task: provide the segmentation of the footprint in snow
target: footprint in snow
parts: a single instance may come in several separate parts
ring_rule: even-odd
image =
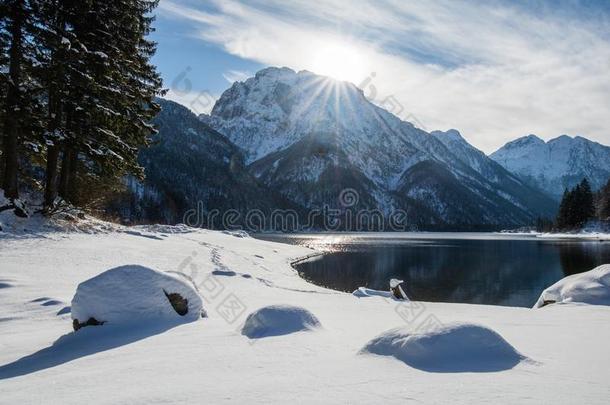
[[[236,275],[237,273],[233,271],[229,270],[215,270],[211,272],[211,273],[216,276],[229,276],[231,277]]]
[[[257,278],[258,281],[262,283],[268,287],[274,287],[274,283],[271,281],[267,280],[263,278]]]
[[[58,316],[71,313],[71,308],[70,306],[66,306],[59,310],[56,315]]]
[[[39,305],[44,306],[53,306],[63,304],[63,302],[52,298],[50,297],[39,297],[29,302],[34,303],[42,303]]]
[[[4,282],[0,282],[0,289],[15,287],[12,284]]]
[[[50,297],[41,297],[30,301],[30,302],[34,303],[46,301],[52,300],[52,298]]]
[[[50,300],[40,304],[43,306],[53,306],[63,304],[61,301],[55,300]]]

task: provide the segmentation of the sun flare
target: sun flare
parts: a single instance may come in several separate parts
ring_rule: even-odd
[[[365,64],[365,59],[363,53],[353,46],[348,43],[331,42],[327,44],[317,47],[313,53],[311,69],[314,73],[331,77],[335,79],[347,81],[357,84],[363,80],[367,75]]]

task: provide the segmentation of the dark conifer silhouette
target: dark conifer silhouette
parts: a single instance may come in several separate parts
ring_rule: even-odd
[[[556,221],[557,227],[561,230],[572,230],[582,228],[589,221],[595,218],[595,213],[594,196],[587,179],[583,179],[576,187],[570,190],[565,189]]]
[[[149,123],[159,109],[153,98],[163,93],[161,79],[150,61],[157,45],[147,39],[153,20],[151,14],[159,0],[118,0],[107,2],[88,0],[8,0],[0,3],[0,87],[3,91],[0,106],[2,149],[0,173],[5,196],[11,200],[19,198],[19,164],[40,167],[44,177],[35,179],[44,191],[44,209],[52,213],[59,199],[76,204],[86,204],[107,192],[121,187],[126,175],[141,177],[143,172],[137,161],[138,151],[155,131]]]

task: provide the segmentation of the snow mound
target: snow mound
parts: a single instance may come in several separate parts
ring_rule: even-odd
[[[261,308],[249,314],[242,328],[242,334],[250,338],[258,338],[290,334],[301,331],[309,331],[321,326],[320,322],[312,313],[305,309],[300,307],[287,305],[273,305]]]
[[[361,349],[360,354],[373,354],[394,357],[412,367],[420,370],[432,372],[486,372],[506,370],[512,368],[527,358],[522,355],[497,333],[489,328],[473,324],[457,323],[442,326],[426,332],[413,332],[408,328],[399,328],[388,330],[370,341]]]
[[[565,277],[543,291],[534,307],[539,308],[552,303],[564,303],[575,302],[596,305],[610,305],[610,264],[606,264],[584,273],[576,274]]]
[[[111,269],[79,284],[71,304],[72,319],[80,324],[85,324],[92,318],[99,323],[122,324],[145,320],[193,321],[199,318],[203,312],[202,299],[195,286],[185,278],[173,274],[160,272],[149,268],[137,265],[127,265]]]

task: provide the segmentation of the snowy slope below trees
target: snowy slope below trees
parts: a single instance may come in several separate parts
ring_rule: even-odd
[[[426,403],[581,403],[607,403],[610,356],[610,307],[566,304],[533,309],[418,302],[401,304],[376,296],[363,299],[313,286],[302,280],[290,266],[291,260],[313,254],[310,249],[261,241],[239,234],[159,226],[128,228],[110,226],[101,233],[45,233],[13,235],[0,234],[0,386],[3,403],[216,403],[225,402],[272,403],[403,403],[411,400]],[[195,277],[209,317],[181,325],[152,325],[142,328],[90,326],[72,334],[69,304],[79,283],[112,268],[133,263],[160,271],[182,271]],[[393,328],[422,332],[434,324],[450,325],[456,323],[476,323],[490,329],[531,361],[512,365],[497,372],[426,372],[392,358],[358,354],[372,339]],[[269,305],[293,305],[309,311],[323,326],[308,331],[251,339],[241,333],[248,314]],[[442,342],[444,350],[451,350],[450,340]]]

